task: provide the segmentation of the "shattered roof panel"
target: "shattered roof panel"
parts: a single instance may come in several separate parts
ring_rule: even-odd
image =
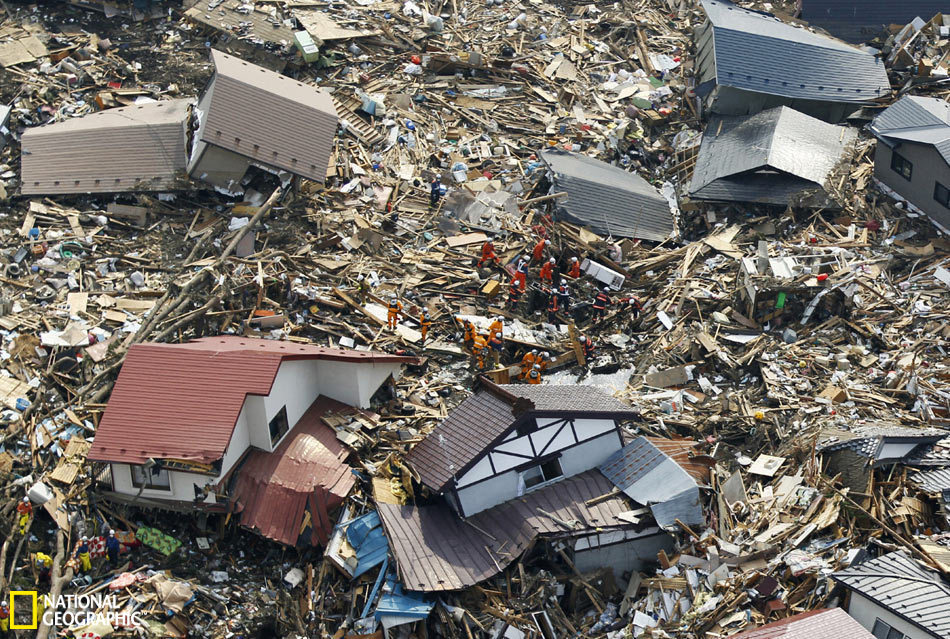
[[[712,116],[705,130],[690,187],[690,194],[693,198],[733,201],[750,201],[786,204],[793,195],[807,189],[822,189],[831,173],[847,154],[848,149],[858,135],[853,128],[829,124],[784,106],[764,111],[751,116]]]
[[[810,610],[757,628],[731,635],[730,639],[874,639],[872,635],[853,618],[840,608]]]
[[[109,193],[113,192],[169,190],[179,188],[186,183],[186,127],[191,99],[178,99],[110,109],[63,121],[26,129],[22,136],[21,174],[23,194]]]
[[[184,13],[187,17],[213,28],[235,36],[241,35],[243,40],[258,40],[286,46],[294,43],[294,30],[286,25],[281,17],[276,14],[281,9],[276,5],[261,3],[250,5],[242,0],[226,0],[222,2],[214,0],[198,0]],[[259,10],[266,7],[266,11]]]
[[[242,155],[260,163],[277,167],[321,183],[325,181],[337,124],[337,113],[328,93],[317,87],[309,85],[213,49],[212,57],[215,67],[214,86],[207,110],[203,136],[204,141]]]
[[[296,545],[306,509],[311,513],[311,543],[326,544],[333,527],[327,512],[340,504],[357,480],[344,460],[348,455],[347,449],[337,440],[335,431],[321,421],[323,415],[348,409],[347,405],[321,395],[316,399],[273,453],[253,448],[238,470],[232,496],[243,505],[239,524],[258,532],[264,537],[289,546]]]
[[[669,203],[652,185],[637,174],[583,155],[554,150],[543,151],[541,157],[554,173],[554,192],[568,192],[568,197],[556,200],[556,206],[570,222],[589,227],[595,232],[605,236],[639,238],[658,242],[667,239],[674,229],[674,222]]]
[[[702,5],[713,27],[715,58],[718,84],[744,90],[793,98],[833,102],[862,103],[889,94],[890,86],[883,62],[871,54],[833,38],[784,23],[773,15],[741,8],[721,0],[703,0]]]
[[[861,43],[871,39],[891,24],[907,24],[918,16],[927,21],[934,15],[947,9],[946,0],[902,0],[898,2],[891,0],[802,0],[801,5],[802,11],[801,18],[812,25],[824,29],[834,36],[853,43]]]
[[[636,413],[629,406],[591,386],[531,385],[498,385],[484,383],[483,387],[456,407],[431,433],[411,450],[407,457],[421,477],[423,483],[437,491],[442,491],[450,484],[454,476],[463,472],[513,427],[519,418],[513,411],[515,400],[519,398],[532,403],[523,406],[532,412],[601,414],[616,418],[633,417]]]
[[[588,507],[585,502],[610,492],[611,484],[600,472],[591,470],[538,489],[463,520],[444,503],[426,506],[403,506],[381,503],[377,504],[403,582],[408,589],[424,591],[448,591],[469,587],[498,573],[518,557],[537,535],[577,535],[591,529],[617,529],[630,527],[615,516],[629,509],[623,496],[612,497]],[[566,521],[579,519],[587,524],[569,531],[552,519],[542,514],[540,509]]]
[[[902,551],[896,551],[832,574],[832,578],[937,637],[950,637],[950,585],[945,584],[938,574],[928,569]]]
[[[222,336],[199,339],[181,344],[149,343],[133,345],[126,356],[88,456],[92,460],[141,464],[151,457],[158,459],[180,459],[208,463],[221,459],[226,450],[246,396],[268,394],[283,359],[323,359],[352,362],[406,362],[414,359],[380,353],[335,349],[275,340]]]

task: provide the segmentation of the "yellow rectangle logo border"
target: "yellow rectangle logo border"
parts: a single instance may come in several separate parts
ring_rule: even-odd
[[[10,623],[9,627],[11,630],[26,629],[37,629],[38,625],[37,612],[37,591],[11,591],[9,594],[9,617]],[[32,614],[31,612],[32,625],[19,625],[14,623],[14,604],[16,596],[27,596],[31,598]]]

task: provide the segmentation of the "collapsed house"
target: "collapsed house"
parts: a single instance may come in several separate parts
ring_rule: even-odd
[[[556,150],[546,150],[539,157],[549,168],[550,194],[567,193],[556,201],[556,209],[559,217],[576,224],[588,227],[600,235],[624,238],[636,238],[659,242],[669,238],[675,229],[674,217],[669,201],[648,182],[637,174],[583,155]]]
[[[950,587],[938,573],[925,567],[919,562],[902,551],[896,551],[855,565],[830,575],[832,579],[847,589],[845,608],[850,616],[876,637],[890,639],[946,639],[950,634]]]
[[[186,142],[192,100],[178,99],[115,108],[26,130],[21,136],[21,190],[24,195],[54,194],[105,193],[136,191],[165,191],[179,189],[188,182],[186,172],[187,159]]]
[[[915,96],[904,96],[882,112],[871,122],[870,130],[878,139],[874,161],[874,175],[879,184],[896,197],[907,201],[914,209],[924,212],[945,229],[950,228],[950,105],[945,100]]]
[[[813,26],[821,28],[836,37],[853,44],[866,42],[886,31],[890,25],[905,25],[917,17],[927,19],[947,9],[946,3],[939,0],[913,0],[898,2],[891,0],[798,0],[801,11],[801,18]]]
[[[330,415],[347,415],[369,406],[370,398],[389,377],[398,377],[402,366],[414,358],[364,351],[353,351],[262,339],[222,336],[177,344],[149,343],[130,347],[87,458],[108,466],[103,475],[110,488],[102,494],[118,502],[181,511],[237,512],[242,525],[283,544],[296,545],[302,522],[309,522],[310,542],[326,543],[332,526],[327,513],[342,501],[355,481],[344,461],[348,454],[324,419]]]
[[[783,106],[767,110],[751,116],[711,116],[705,129],[689,190],[690,197],[699,200],[758,203],[784,207],[794,205],[811,208],[839,208],[826,189],[828,181],[838,167],[849,160],[857,133],[855,129],[830,124]]]
[[[890,85],[883,62],[874,55],[839,40],[785,23],[771,14],[741,8],[723,0],[703,0],[702,5],[707,17],[706,22],[695,30],[697,85],[695,91],[704,110],[725,115],[745,115],[782,105],[829,122],[839,122],[862,106],[890,93]]]

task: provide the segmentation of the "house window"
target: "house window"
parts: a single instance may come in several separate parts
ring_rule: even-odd
[[[892,151],[891,168],[897,173],[909,181],[911,180],[913,167],[912,163],[895,151]]]
[[[280,411],[270,420],[269,425],[270,436],[272,447],[288,432],[289,428],[287,416],[286,407],[282,407]]]
[[[526,489],[528,489],[553,480],[563,476],[563,472],[560,465],[559,460],[555,458],[539,465],[531,467],[523,471],[522,475]]]
[[[876,619],[872,632],[873,635],[878,639],[906,639],[905,635],[887,624],[880,619]]]
[[[935,182],[934,197],[935,200],[946,208],[950,208],[950,190],[946,187],[938,182]]]
[[[137,488],[143,488],[155,490],[171,491],[169,474],[167,470],[156,466],[149,468],[139,465],[131,465],[131,471],[132,485]]]

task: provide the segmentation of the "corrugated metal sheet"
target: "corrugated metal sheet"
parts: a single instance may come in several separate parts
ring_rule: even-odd
[[[866,630],[843,610],[839,608],[832,608],[807,611],[781,620],[770,623],[755,629],[731,635],[730,639],[874,639],[873,635]]]
[[[254,449],[237,471],[232,497],[241,505],[240,524],[258,532],[266,538],[291,546],[297,543],[305,512],[309,511],[311,518],[310,544],[326,544],[333,527],[327,512],[340,505],[355,483],[355,477],[344,461],[349,453],[337,439],[334,431],[319,419],[327,413],[347,410],[349,406],[320,395],[313,403],[273,453]]]
[[[186,167],[186,128],[191,100],[181,99],[110,109],[55,123],[27,129],[22,135],[21,190],[24,195],[168,190],[182,188],[187,184]]]
[[[927,21],[940,12],[946,12],[948,8],[945,0],[801,0],[802,12],[800,17],[811,25],[822,28],[834,36],[852,43],[862,43],[872,39],[892,24],[905,25],[918,16]]]
[[[750,116],[712,116],[705,130],[690,186],[690,196],[696,199],[726,201],[759,202],[787,205],[793,198],[815,192],[824,195],[824,186],[831,172],[850,155],[849,149],[858,135],[855,129],[826,123],[787,107],[778,107]],[[827,203],[826,197],[815,198],[816,207]]]
[[[434,603],[427,601],[426,596],[419,593],[407,591],[396,579],[394,572],[390,569],[374,615],[387,629],[396,625],[426,618],[434,607]]]
[[[677,518],[688,524],[705,523],[697,482],[685,469],[645,437],[640,436],[609,457],[599,469],[612,483],[637,503],[650,507],[657,522],[663,528],[675,527]]]
[[[668,238],[674,229],[674,219],[668,201],[648,182],[637,174],[583,155],[548,149],[541,154],[542,159],[554,173],[554,192],[567,192],[568,196],[555,201],[559,213],[570,222],[588,227],[600,235],[627,238],[638,238],[659,242]]]
[[[206,463],[220,459],[225,451],[247,394],[267,395],[283,359],[324,359],[349,362],[410,361],[415,359],[379,353],[325,348],[311,345],[262,339],[223,336],[202,339],[180,344],[151,343],[134,345],[129,350],[96,433],[95,440],[88,456],[90,460],[139,464],[151,457],[183,459]]]
[[[616,515],[629,509],[624,497],[614,497],[589,507],[584,501],[609,493],[612,485],[600,472],[591,470],[550,485],[462,520],[447,505],[413,506],[378,504],[378,509],[398,565],[401,580],[408,589],[431,592],[457,590],[471,586],[498,573],[515,560],[537,536],[578,536],[596,529],[603,531],[628,528]],[[578,520],[582,522],[578,529],[569,530],[539,512],[540,508],[564,520]]]
[[[892,140],[905,141],[934,145],[946,162],[950,163],[950,104],[943,100],[916,96],[904,96],[878,115],[871,123],[871,131],[879,137]]]
[[[321,183],[325,180],[337,124],[337,113],[328,93],[322,90],[218,51],[211,50],[216,72],[213,78],[213,93],[207,110],[202,140],[206,142],[245,156],[257,162],[276,167]]]
[[[587,415],[598,413],[619,419],[634,417],[635,411],[618,400],[591,386],[528,385],[496,385],[484,382],[483,387],[453,410],[444,421],[410,451],[408,459],[419,474],[424,484],[437,491],[443,491],[451,482],[454,474],[460,473],[487,451],[494,442],[510,431],[518,419],[514,408],[519,398],[525,401],[519,410],[553,414],[574,413]]]
[[[832,574],[832,578],[929,633],[934,637],[942,639],[950,636],[950,588],[937,573],[928,569],[902,551],[896,551]]]
[[[882,60],[869,53],[830,37],[787,24],[770,14],[743,9],[723,0],[703,0],[702,5],[713,27],[717,84],[760,93],[791,98],[843,103],[863,103],[890,93],[890,86]]]

